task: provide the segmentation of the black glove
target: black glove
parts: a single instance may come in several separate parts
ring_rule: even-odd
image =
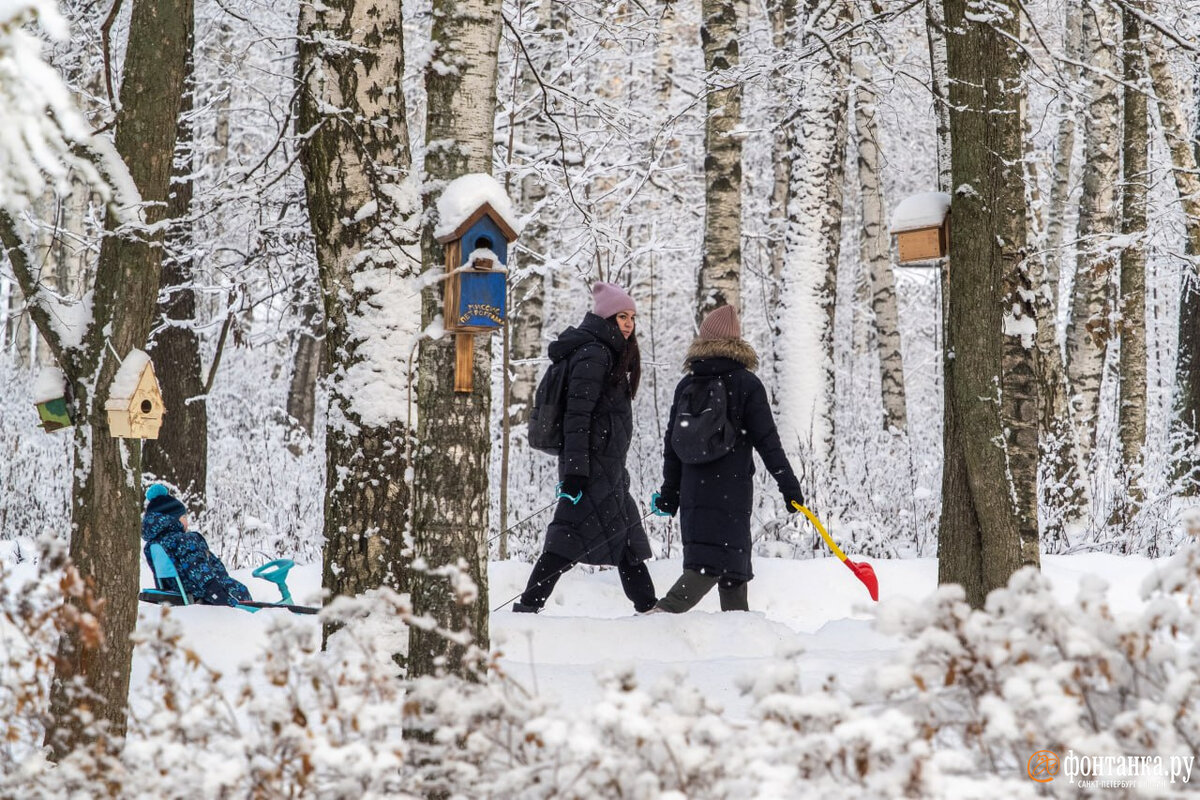
[[[799,513],[799,509],[795,506],[805,506],[805,501],[803,495],[798,486],[794,487],[781,487],[780,490],[784,499],[786,508],[789,513]]]
[[[674,516],[679,509],[680,503],[680,492],[678,488],[663,486],[659,491],[657,497],[652,500],[652,505],[659,511],[669,516]]]
[[[569,475],[562,480],[559,486],[559,490],[560,494],[569,495],[573,502],[578,502],[587,483],[587,478],[582,476],[574,475]]]

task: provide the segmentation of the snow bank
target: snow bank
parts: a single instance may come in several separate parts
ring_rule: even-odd
[[[896,208],[892,217],[891,233],[897,233],[940,225],[950,208],[951,198],[947,192],[926,192],[908,196]]]
[[[438,225],[435,230],[435,238],[451,234],[483,204],[488,203],[493,209],[515,233],[520,234],[520,224],[511,202],[501,185],[491,175],[476,173],[462,176],[450,182],[437,201]]]

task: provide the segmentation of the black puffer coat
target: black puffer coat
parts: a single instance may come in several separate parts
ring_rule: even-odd
[[[588,479],[578,505],[560,499],[546,536],[545,550],[579,563],[602,565],[641,562],[651,556],[648,540],[636,506],[630,494],[630,479],[625,464],[634,429],[629,382],[624,378],[614,385],[609,376],[626,342],[616,324],[589,312],[578,328],[567,328],[548,349],[551,360],[569,359],[568,398],[564,419],[564,447],[559,460],[559,478],[574,475]]]
[[[781,491],[799,497],[799,484],[783,450],[763,383],[750,371],[757,366],[757,357],[751,345],[737,338],[711,341],[695,340],[685,360],[689,371],[676,388],[664,445],[664,488],[679,488],[684,568],[741,581],[751,580],[751,526],[754,466],[752,452],[756,449]],[[686,386],[698,378],[723,375],[728,392],[730,417],[741,431],[732,451],[717,460],[702,464],[684,464],[679,460],[670,442],[680,396]]]

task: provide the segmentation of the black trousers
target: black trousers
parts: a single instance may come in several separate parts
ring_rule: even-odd
[[[568,571],[576,563],[571,560],[550,552],[544,552],[535,564],[525,591],[521,597],[520,603],[540,610],[548,599],[560,577]],[[625,594],[633,603],[636,611],[644,612],[655,606],[657,600],[654,586],[647,567],[644,562],[630,563],[623,560],[618,566],[618,571]]]
[[[748,610],[747,582],[707,575],[686,568],[682,575],[658,604],[658,608],[673,613],[681,613],[691,609],[716,585],[719,591],[721,611]]]

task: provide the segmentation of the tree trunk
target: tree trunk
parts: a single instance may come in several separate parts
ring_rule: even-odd
[[[1126,510],[1125,523],[1129,524],[1144,498],[1142,487],[1142,452],[1146,437],[1147,365],[1146,328],[1146,252],[1147,196],[1149,179],[1145,52],[1141,43],[1140,3],[1133,0],[1134,6],[1123,9],[1123,52],[1124,106],[1122,150],[1123,162],[1122,235],[1126,243],[1121,253],[1119,314],[1120,356],[1119,432],[1130,506]]]
[[[115,233],[122,223],[110,214],[98,261],[91,323],[78,350],[58,341],[48,320],[38,321],[73,388],[75,403],[73,513],[70,558],[100,602],[99,636],[91,636],[86,627],[62,632],[51,691],[51,720],[45,739],[57,758],[94,740],[100,731],[90,720],[98,720],[107,736],[124,736],[132,650],[131,636],[136,620],[140,550],[139,533],[142,503],[140,442],[110,436],[104,405],[121,357],[146,345],[159,284],[161,252],[155,227],[136,233]],[[147,226],[155,226],[165,217],[193,9],[190,0],[151,2],[136,0],[132,8],[114,144],[142,198]],[[23,286],[27,297],[35,297],[37,288],[31,282]]]
[[[443,630],[468,633],[479,648],[488,647],[487,559],[488,469],[490,448],[491,340],[487,335],[475,335],[473,363],[474,392],[454,393],[455,337],[446,335],[436,340],[423,340],[420,347],[418,445],[415,466],[414,540],[424,570],[414,574],[413,603],[415,613],[431,617]],[[422,238],[423,270],[440,273],[444,264],[443,250],[434,240],[437,195],[452,178],[471,173],[491,173],[496,100],[496,75],[501,21],[499,4],[478,0],[434,0],[433,61],[450,68],[426,71],[427,110],[426,140],[438,145],[427,150],[425,161],[427,219]],[[444,669],[461,674],[474,672],[464,658],[468,649],[435,631],[417,628],[411,632],[408,669],[412,675],[432,674]],[[421,320],[427,326],[441,314],[441,285],[423,291]]]
[[[834,454],[833,406],[835,393],[833,347],[833,329],[841,232],[845,151],[847,137],[849,50],[844,38],[833,45],[833,54],[824,53],[821,62],[814,66],[799,114],[803,134],[802,155],[793,162],[793,186],[788,213],[788,249],[784,287],[778,319],[783,338],[778,346],[777,379],[781,412],[780,433],[787,448],[806,443],[814,461],[828,463]],[[826,39],[849,19],[846,4],[840,2],[809,22]]]
[[[1008,12],[981,23],[966,18],[968,0],[945,0],[953,187],[971,187],[971,191],[955,191],[950,250],[955,255],[949,285],[946,339],[946,463],[943,475],[943,504],[939,535],[939,583],[961,583],[972,606],[981,607],[990,590],[1003,586],[1023,562],[1021,534],[1029,500],[1015,498],[1009,489],[1028,467],[1011,463],[1005,450],[1015,445],[1036,450],[1035,405],[1026,394],[1032,371],[1018,359],[1005,328],[1005,305],[1024,257],[1026,230],[1023,176],[1023,90],[1020,60],[1012,43],[1019,38],[1019,10],[1013,2],[1004,4]]]
[[[144,447],[144,471],[177,487],[181,498],[193,513],[201,513],[206,506],[208,441],[206,392],[202,381],[198,334],[195,330],[196,300],[192,285],[192,225],[190,219],[193,185],[194,141],[191,117],[194,93],[194,41],[189,33],[185,88],[179,117],[174,174],[168,202],[167,216],[174,221],[168,232],[159,288],[160,329],[153,335],[149,351],[161,371],[170,370],[170,378],[160,381],[164,405],[169,414],[157,440],[149,440]]]
[[[1115,77],[1118,67],[1115,47],[1119,37],[1119,20],[1115,7],[1102,3],[1087,6],[1084,19],[1084,34],[1090,68],[1091,94],[1085,119],[1085,149],[1082,196],[1079,209],[1078,235],[1080,240],[1067,345],[1067,367],[1071,390],[1078,404],[1076,420],[1082,464],[1081,475],[1089,472],[1095,447],[1101,385],[1107,345],[1112,333],[1109,319],[1112,297],[1115,262],[1111,246],[1118,225],[1119,145],[1119,99]]]
[[[1072,186],[1072,168],[1076,146],[1076,118],[1079,113],[1078,92],[1064,92],[1058,108],[1060,116],[1053,159],[1053,172],[1043,243],[1037,250],[1045,254],[1044,258],[1035,253],[1030,255],[1029,268],[1037,320],[1037,356],[1039,391],[1041,402],[1039,433],[1042,468],[1039,499],[1043,506],[1044,529],[1042,535],[1049,548],[1069,545],[1066,525],[1078,523],[1088,505],[1089,488],[1080,471],[1084,464],[1078,445],[1078,430],[1074,424],[1058,326],[1059,290],[1068,204]],[[1082,9],[1080,0],[1067,0],[1065,10],[1065,59],[1060,68],[1069,87],[1078,82],[1079,68],[1076,64],[1082,57]]]
[[[869,275],[870,299],[877,336],[885,430],[904,432],[907,427],[907,419],[901,342],[898,326],[898,312],[890,252],[890,235],[887,228],[880,170],[881,161],[879,132],[876,120],[876,97],[872,87],[870,71],[863,59],[866,53],[859,51],[852,64],[855,83],[855,125],[858,155],[858,171],[862,194],[863,227],[860,240],[860,258]]]
[[[383,585],[402,588],[410,489],[406,475],[409,446],[408,360],[419,336],[417,321],[418,265],[412,252],[420,210],[413,182],[403,93],[398,90],[404,70],[401,6],[369,0],[333,0],[323,5],[303,5],[300,16],[298,74],[305,85],[297,118],[297,131],[312,134],[301,158],[323,296],[326,327],[324,358],[331,376],[326,441],[326,490],[324,520],[323,587],[333,595],[354,595]]]
[[[945,15],[942,0],[925,0],[927,42],[931,69],[930,86],[934,106],[937,149],[937,185],[939,192],[952,192],[951,174],[949,83]]]
[[[1180,203],[1184,212],[1186,236],[1185,253],[1194,262],[1200,255],[1200,170],[1196,167],[1200,157],[1200,147],[1190,135],[1180,92],[1171,69],[1160,31],[1150,28],[1146,39],[1149,67],[1158,111],[1172,164],[1172,173]],[[1178,475],[1192,477],[1183,483],[1188,494],[1196,494],[1200,467],[1200,308],[1200,276],[1194,263],[1184,270],[1181,289],[1179,317],[1179,346],[1176,370],[1177,391],[1175,413],[1183,440],[1176,471]]]
[[[290,381],[286,409],[292,429],[288,448],[297,457],[308,448],[314,429],[316,409],[316,387],[321,375],[323,348],[323,318],[316,297],[308,297],[301,304],[301,320],[293,360],[293,368]],[[306,281],[301,290],[307,296],[311,290]]]
[[[797,121],[790,112],[785,118],[778,121],[774,136],[772,159],[773,167],[773,186],[768,214],[770,222],[769,231],[771,238],[768,254],[771,271],[771,292],[767,314],[770,320],[779,304],[779,288],[785,267],[787,210],[790,197],[793,151],[796,141],[794,130]],[[779,60],[784,60],[794,45],[794,40],[799,34],[797,28],[798,0],[776,0],[769,8],[773,50]],[[771,83],[772,94],[782,103],[786,102],[791,88],[782,71]],[[772,338],[773,349],[778,336]]]
[[[707,113],[705,120],[705,221],[701,268],[697,286],[697,322],[718,305],[740,306],[741,238],[742,135],[739,130],[741,122],[741,86],[732,72],[739,64],[739,0],[701,0],[701,39],[705,63],[705,92]]]

